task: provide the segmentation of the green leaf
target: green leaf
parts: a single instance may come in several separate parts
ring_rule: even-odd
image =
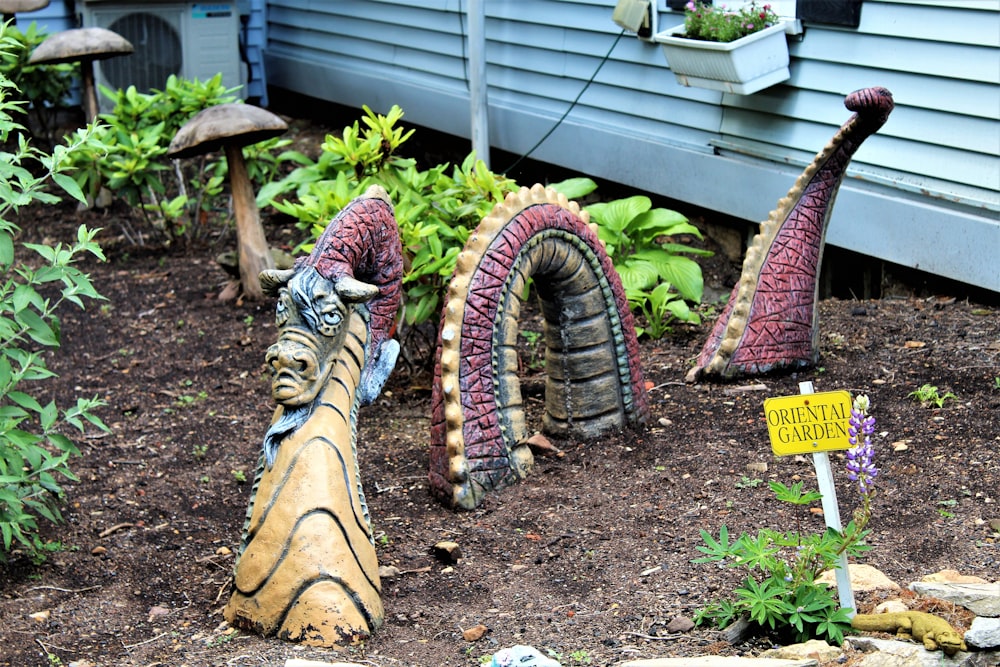
[[[86,197],[80,187],[74,179],[66,174],[58,173],[54,173],[51,175],[54,182],[58,185],[68,194],[81,203],[86,203]]]
[[[5,232],[0,232],[0,267],[8,267],[13,264],[14,258],[14,249],[12,236]]]
[[[584,177],[577,177],[568,179],[548,185],[571,200],[582,198],[591,193],[597,189],[597,185],[592,179]]]

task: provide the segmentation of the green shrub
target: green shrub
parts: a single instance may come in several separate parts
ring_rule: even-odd
[[[93,202],[103,188],[143,213],[145,225],[141,230],[126,226],[121,230],[132,243],[144,243],[147,233],[168,244],[189,242],[205,238],[217,228],[210,223],[217,219],[227,219],[228,206],[224,199],[227,165],[221,154],[171,161],[166,155],[170,143],[179,129],[192,117],[205,108],[235,101],[235,90],[222,86],[220,74],[204,82],[171,76],[163,89],[141,94],[135,87],[114,91],[102,86],[100,92],[115,102],[112,112],[100,116],[102,123],[95,132],[95,138],[73,156],[76,182]],[[281,159],[276,152],[291,141],[276,138],[245,149],[249,176],[258,184],[276,177]],[[75,135],[66,141],[76,141]]]
[[[12,23],[6,26],[3,31],[6,46],[0,54],[0,72],[15,85],[7,91],[8,96],[14,94],[15,90],[20,92],[15,99],[24,102],[23,110],[32,107],[44,133],[50,133],[55,110],[64,106],[79,72],[78,64],[29,64],[28,60],[33,50],[48,36],[37,29],[37,25],[33,21],[23,33]]]
[[[702,238],[701,232],[680,213],[664,208],[653,208],[651,200],[643,195],[592,204],[585,207],[620,277],[631,307],[644,321],[637,328],[637,333],[657,340],[670,331],[672,322],[679,321],[696,324],[700,322],[699,314],[689,308],[688,303],[700,304],[703,292],[703,278],[700,266],[684,254],[709,255],[713,253],[673,242],[670,237],[684,234]],[[591,179],[575,178],[551,186],[571,198],[579,198],[593,192],[597,186]]]
[[[270,205],[298,220],[299,228],[308,232],[310,241],[299,250],[307,250],[329,222],[343,207],[374,183],[385,187],[393,201],[407,268],[403,281],[405,291],[403,321],[407,327],[415,327],[426,322],[436,322],[437,314],[457,257],[470,233],[506,194],[517,189],[515,181],[492,172],[472,153],[458,166],[443,164],[424,170],[417,169],[415,160],[402,157],[397,151],[413,133],[397,126],[404,113],[396,105],[383,117],[366,106],[361,120],[345,128],[340,136],[328,136],[316,161],[298,153],[289,157],[302,165],[280,181],[265,185],[258,194],[258,205]]]
[[[59,202],[58,197],[43,190],[50,179],[77,199],[84,199],[81,190],[63,170],[78,144],[57,147],[51,156],[32,148],[22,134],[23,128],[10,117],[16,105],[8,100],[8,93],[16,93],[16,87],[0,73],[0,137],[5,148],[12,135],[20,135],[12,152],[2,150],[0,178],[0,386],[0,562],[16,547],[37,559],[43,559],[46,548],[38,534],[38,517],[54,522],[60,521],[59,503],[64,494],[59,479],[75,479],[68,464],[71,456],[80,454],[73,441],[63,433],[70,428],[83,432],[87,424],[106,429],[93,410],[104,403],[96,399],[79,399],[74,407],[60,411],[53,401],[43,405],[36,397],[41,383],[55,376],[45,364],[45,351],[60,347],[60,331],[57,309],[65,302],[84,307],[84,300],[101,298],[86,275],[73,265],[86,252],[102,258],[101,250],[93,240],[96,233],[80,226],[75,243],[54,246],[16,242],[20,228],[8,218],[20,208],[35,203],[49,204]],[[3,37],[0,51],[11,48],[12,41]],[[89,132],[78,134],[78,143],[89,141]],[[31,171],[22,166],[27,161],[34,163]]]

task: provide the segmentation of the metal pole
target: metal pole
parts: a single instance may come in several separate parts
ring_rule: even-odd
[[[822,503],[826,525],[838,531],[842,530],[841,521],[832,470],[827,451],[812,453],[819,491],[822,495]],[[856,607],[850,577],[849,566],[846,553],[842,553],[835,574],[841,608],[850,609],[850,614],[853,618]],[[799,382],[800,394],[814,394],[814,388],[811,381]]]
[[[470,103],[472,148],[478,159],[483,160],[487,167],[490,167],[488,108],[488,91],[486,75],[485,0],[469,0],[467,12],[468,20],[468,70]]]

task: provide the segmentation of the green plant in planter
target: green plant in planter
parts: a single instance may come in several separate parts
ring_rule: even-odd
[[[725,567],[746,569],[747,577],[735,590],[735,599],[714,602],[696,612],[695,623],[702,624],[712,622],[722,628],[744,615],[761,628],[786,634],[796,643],[817,637],[840,645],[845,631],[850,628],[850,610],[839,608],[833,590],[815,580],[821,572],[838,566],[841,555],[856,556],[870,549],[865,540],[870,531],[866,527],[871,517],[871,500],[874,494],[874,481],[879,472],[874,463],[874,450],[871,440],[876,420],[868,414],[870,404],[867,396],[862,395],[855,398],[851,413],[849,431],[852,448],[848,450],[846,467],[849,479],[857,485],[861,500],[852,520],[840,531],[830,528],[820,534],[804,534],[799,530],[783,532],[772,529],[762,529],[754,536],[744,533],[731,542],[727,526],[722,525],[717,538],[706,530],[700,532],[705,545],[695,547],[706,555],[691,561],[697,563],[716,563]],[[769,482],[777,500],[800,507],[822,498],[820,493],[803,491],[801,481],[789,487],[777,482]]]
[[[715,6],[709,3],[692,0],[685,7],[685,36],[692,39],[727,43],[755,33],[777,24],[780,20],[769,4],[758,5],[755,1],[745,5],[737,10],[728,9],[725,5]]]
[[[84,254],[104,258],[92,231],[80,226],[74,243],[49,245],[18,242],[19,227],[7,218],[20,208],[35,203],[53,204],[60,199],[44,189],[50,180],[81,201],[84,194],[65,172],[69,157],[90,137],[86,131],[79,135],[76,143],[57,147],[50,156],[32,147],[23,136],[23,127],[12,120],[11,111],[15,109],[16,87],[0,73],[0,144],[8,147],[11,134],[20,135],[12,152],[3,149],[0,157],[0,263],[0,547],[0,562],[5,562],[10,552],[17,548],[36,561],[43,560],[48,549],[39,536],[39,519],[60,522],[59,504],[64,495],[60,479],[75,479],[68,461],[80,451],[65,433],[69,430],[85,431],[87,424],[107,430],[93,411],[104,403],[97,399],[78,399],[75,406],[61,411],[53,401],[43,405],[37,398],[39,383],[54,377],[45,362],[47,352],[60,347],[59,307],[68,302],[84,308],[85,300],[101,298],[87,276],[73,265]],[[0,51],[11,48],[13,41],[3,37]],[[21,165],[32,161],[32,171]]]

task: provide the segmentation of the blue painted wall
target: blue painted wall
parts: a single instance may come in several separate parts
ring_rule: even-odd
[[[858,29],[808,23],[801,41],[790,41],[792,79],[749,97],[678,86],[658,46],[627,35],[616,43],[620,29],[610,20],[615,0],[489,0],[486,4],[490,144],[517,154],[528,150],[552,127],[598,69],[596,77],[567,118],[532,157],[752,221],[763,220],[802,169],[849,115],[842,103],[847,92],[878,84],[892,90],[898,107],[887,125],[860,149],[839,195],[827,239],[831,244],[1000,292],[1000,123],[1000,6],[995,0],[866,0]],[[270,85],[351,106],[367,104],[379,112],[399,103],[408,121],[464,137],[471,136],[466,62],[466,1],[342,0],[268,0],[266,60]],[[657,0],[660,29],[683,22],[683,16]]]

